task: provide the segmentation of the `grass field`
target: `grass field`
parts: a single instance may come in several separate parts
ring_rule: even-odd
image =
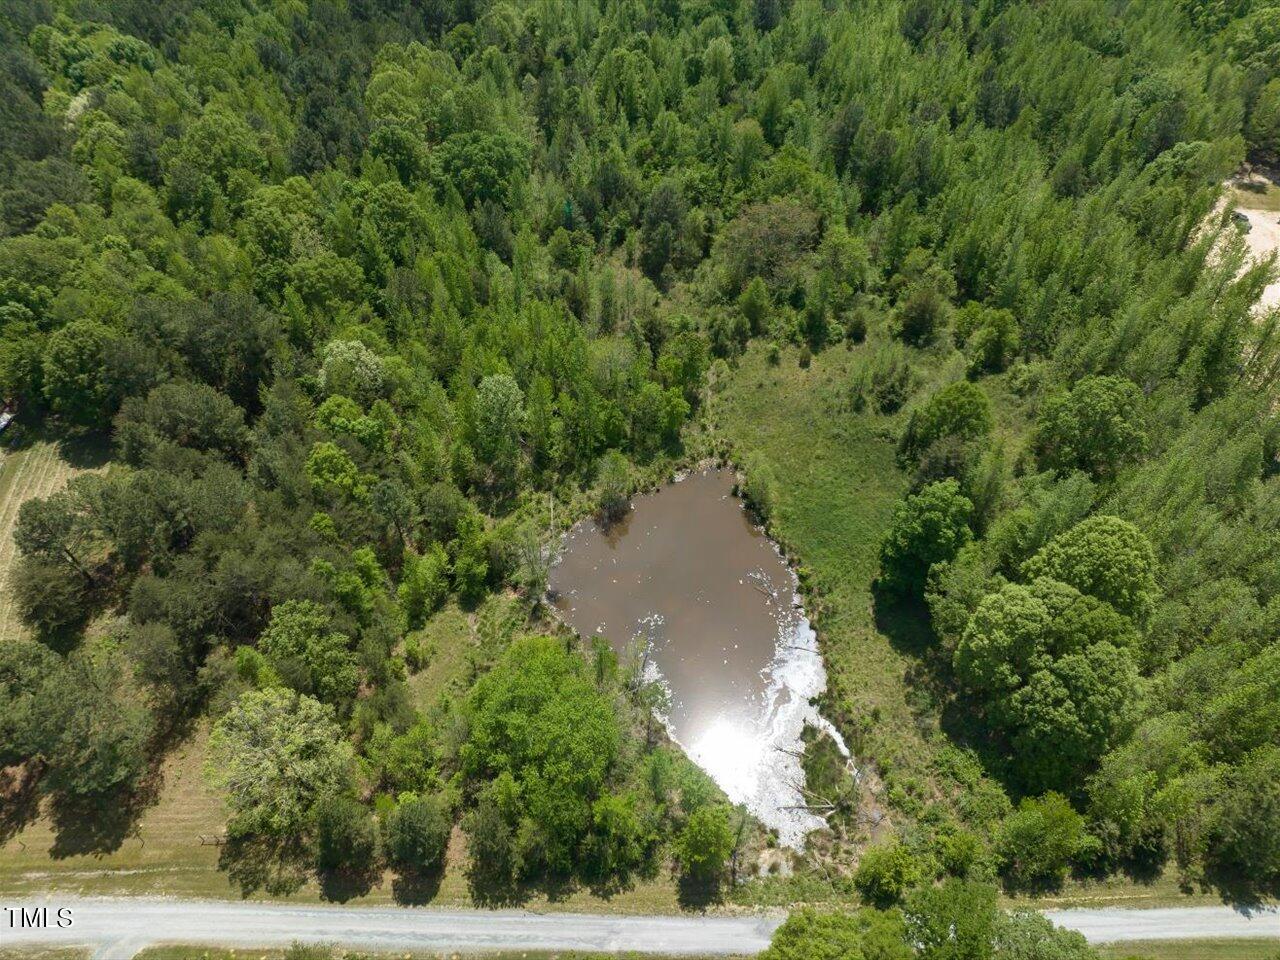
[[[736,458],[760,455],[773,467],[780,489],[771,527],[789,555],[800,562],[809,614],[819,632],[829,676],[829,714],[841,724],[861,760],[873,760],[881,771],[901,771],[897,781],[903,789],[922,789],[930,751],[925,734],[936,726],[936,718],[912,705],[906,678],[919,664],[908,629],[896,641],[877,627],[872,591],[880,542],[897,502],[907,491],[908,481],[895,462],[894,444],[867,419],[847,409],[854,368],[865,348],[832,347],[816,355],[809,369],[800,368],[795,350],[784,350],[776,367],[769,364],[764,347],[754,344],[713,402],[714,429],[728,440]]]
[[[1274,184],[1258,182],[1247,187],[1233,186],[1229,192],[1229,198],[1242,208],[1272,212],[1280,211],[1280,188]]]
[[[1274,940],[1236,939],[1194,941],[1149,942],[1109,945],[1098,949],[1104,960],[1274,960],[1280,956],[1280,937]]]
[[[71,443],[37,439],[16,449],[4,448],[0,453],[0,642],[22,636],[24,629],[16,618],[8,585],[9,574],[17,555],[12,535],[22,503],[31,498],[46,496],[62,488],[70,477],[80,470],[100,466],[105,460],[105,446],[99,441]]]

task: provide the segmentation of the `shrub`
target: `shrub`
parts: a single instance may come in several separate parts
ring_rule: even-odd
[[[854,885],[865,903],[882,908],[887,908],[900,902],[910,888],[920,882],[923,872],[916,858],[904,847],[897,842],[869,847],[864,853],[853,879]]]
[[[428,873],[443,866],[447,844],[452,827],[452,820],[450,808],[440,797],[408,797],[397,805],[387,818],[384,825],[384,844],[389,862],[401,873]]]
[[[1084,820],[1061,794],[1050,792],[1040,797],[1024,799],[1001,826],[996,845],[1006,876],[1016,885],[1053,885],[1061,882],[1073,860],[1093,846],[1091,837],[1086,833]]]
[[[317,865],[321,870],[354,872],[370,870],[377,859],[377,836],[372,817],[368,809],[353,799],[336,796],[331,796],[319,801],[315,811],[317,854]]]
[[[754,452],[746,458],[743,468],[744,479],[741,489],[742,494],[747,503],[762,521],[769,521],[776,503],[777,489],[777,480],[772,468],[766,459]]]

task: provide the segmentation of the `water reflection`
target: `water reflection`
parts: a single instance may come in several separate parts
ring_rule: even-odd
[[[768,538],[753,526],[732,493],[732,472],[705,469],[637,500],[627,517],[606,531],[590,519],[575,526],[566,537],[561,560],[552,570],[551,586],[560,614],[582,635],[603,634],[621,653],[632,642],[645,646],[648,662],[672,693],[667,722],[673,736],[735,802],[745,803],[760,820],[777,829],[782,843],[799,848],[806,832],[822,825],[821,819],[803,809],[800,733],[807,721],[837,735],[808,702],[825,687],[825,675],[814,634],[799,604],[794,576]]]

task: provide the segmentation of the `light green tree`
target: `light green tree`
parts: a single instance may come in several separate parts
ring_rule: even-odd
[[[210,783],[225,792],[231,812],[228,831],[240,836],[259,835],[287,839],[303,832],[315,802],[322,796],[345,794],[351,787],[353,752],[330,708],[309,697],[280,687],[243,693],[227,713],[213,726],[205,772]]]
[[[677,840],[676,849],[682,870],[687,877],[702,882],[713,882],[720,879],[734,850],[734,836],[729,820],[729,808],[722,804],[705,804],[692,812]]]

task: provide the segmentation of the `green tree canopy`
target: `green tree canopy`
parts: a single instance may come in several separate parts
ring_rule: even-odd
[[[956,646],[954,664],[958,678],[984,702],[988,720],[1009,739],[1009,764],[1030,787],[1079,790],[1078,769],[1094,764],[1125,733],[1133,719],[1138,689],[1137,670],[1129,650],[1134,637],[1130,623],[1105,604],[1057,581],[1041,578],[1027,585],[1007,584],[981,600]]]
[[[1082,379],[1067,392],[1049,399],[1044,405],[1036,427],[1035,441],[1040,460],[1045,467],[1062,471],[1081,470],[1097,478],[1113,477],[1120,467],[1140,457],[1146,446],[1146,435],[1139,413],[1141,393],[1135,384],[1123,378],[1108,376],[1090,376]]]
[[[934,445],[945,441],[963,443],[974,440],[989,433],[992,425],[989,400],[981,388],[967,381],[960,381],[942,388],[923,405],[912,413],[900,445],[901,450],[908,456],[917,457]]]
[[[1023,799],[1015,811],[1003,821],[996,848],[1008,874],[1018,885],[1031,886],[1042,884],[1053,885],[1061,883],[1073,861],[1082,853],[1094,847],[1086,831],[1084,819],[1063,796],[1050,792],[1040,797]]]
[[[1071,585],[1083,593],[1108,603],[1118,611],[1138,622],[1145,620],[1157,598],[1156,561],[1150,541],[1135,525],[1118,517],[1101,514],[1089,517],[1068,531],[1056,537],[1023,565],[1023,574],[1028,577],[1049,577]]]
[[[729,809],[721,804],[706,804],[691,813],[677,840],[677,853],[682,869],[686,876],[701,882],[713,882],[721,876],[733,851],[734,839],[729,820]]]
[[[494,668],[477,683],[466,706],[471,731],[461,753],[462,768],[471,780],[484,780],[508,774],[519,792],[523,810],[518,829],[530,837],[527,870],[543,867],[562,872],[572,871],[576,853],[591,824],[592,803],[600,793],[619,750],[621,734],[611,704],[593,683],[582,660],[549,636],[517,639],[504,653]]]
[[[355,654],[350,649],[350,640],[345,634],[331,629],[331,618],[319,605],[311,601],[290,600],[274,608],[268,625],[259,638],[259,648],[279,675],[297,690],[332,705],[344,705],[354,698],[359,681],[359,673]]]
[[[231,812],[229,830],[238,835],[263,835],[286,839],[304,829],[313,807],[320,797],[344,794],[351,786],[353,750],[335,721],[331,709],[308,696],[278,687],[243,693],[213,728],[205,770],[209,782],[225,791]]]
[[[928,484],[917,493],[908,497],[896,507],[889,529],[881,545],[881,581],[887,589],[906,596],[920,596],[933,564],[951,560],[972,537],[969,522],[973,509],[972,502],[961,494],[959,483],[952,478]]]
[[[451,811],[446,803],[438,796],[404,798],[384,821],[384,844],[389,862],[402,873],[429,873],[443,867],[446,847],[452,827]]]

